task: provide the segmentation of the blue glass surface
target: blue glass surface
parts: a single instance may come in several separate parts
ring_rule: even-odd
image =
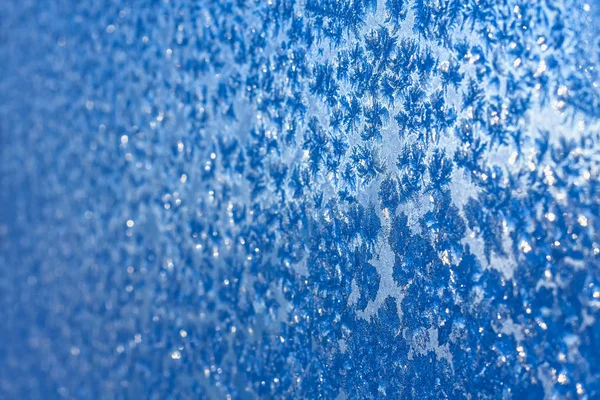
[[[600,61],[600,3],[571,0],[435,0],[157,0],[147,1],[3,0],[0,9],[0,398],[147,399],[362,399],[381,398],[416,399],[600,399]]]

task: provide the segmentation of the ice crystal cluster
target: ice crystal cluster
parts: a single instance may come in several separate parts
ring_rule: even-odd
[[[600,399],[600,62],[600,3],[573,0],[133,0],[3,0],[0,9],[0,397],[8,399],[170,399],[369,399],[380,398],[417,399]]]

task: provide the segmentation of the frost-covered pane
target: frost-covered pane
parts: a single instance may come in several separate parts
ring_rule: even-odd
[[[3,0],[0,11],[0,398],[367,399],[600,398],[600,88],[600,6],[597,1],[379,0],[235,0],[77,1]]]

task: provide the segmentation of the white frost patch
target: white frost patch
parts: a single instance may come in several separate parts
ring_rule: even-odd
[[[412,360],[414,355],[426,356],[430,351],[435,353],[437,359],[443,359],[447,361],[453,370],[454,369],[452,359],[452,355],[449,349],[448,343],[440,347],[439,342],[438,329],[433,327],[428,329],[423,328],[419,328],[415,331],[414,331],[410,337],[406,338],[407,333],[405,329],[403,335],[411,345],[407,359]]]
[[[521,324],[515,323],[510,316],[502,320],[501,325],[500,333],[507,335],[513,335],[516,341],[519,342],[523,341],[525,338],[525,333],[524,335],[525,327]]]
[[[556,376],[556,371],[551,369],[547,363],[545,363],[537,368],[537,377],[541,383],[543,388],[546,399],[550,399],[553,391],[556,379],[555,374]]]
[[[503,274],[504,278],[508,280],[513,278],[517,263],[510,250],[512,247],[512,239],[510,238],[508,229],[504,230],[502,239],[503,247],[506,252],[507,256],[499,256],[492,252],[490,258],[490,262],[487,261],[484,250],[484,242],[482,238],[477,236],[473,231],[468,228],[466,234],[460,242],[464,245],[468,244],[471,252],[478,260],[484,268],[494,268]],[[449,186],[451,193],[452,202],[459,210],[459,215],[467,222],[466,216],[463,209],[471,198],[477,198],[480,190],[472,181],[462,169],[454,170],[451,182]]]
[[[351,284],[351,293],[348,298],[348,305],[350,306],[354,306],[358,301],[360,297],[360,289],[356,281],[357,280],[353,278]]]
[[[365,309],[358,312],[358,316],[369,321],[373,315],[376,315],[380,307],[389,296],[397,299],[398,313],[402,320],[402,313],[400,305],[404,295],[404,290],[394,282],[393,275],[393,271],[395,260],[395,256],[388,242],[387,238],[389,230],[389,226],[385,226],[379,236],[377,246],[377,252],[373,259],[369,263],[375,267],[380,278],[379,288],[375,300],[370,300]]]

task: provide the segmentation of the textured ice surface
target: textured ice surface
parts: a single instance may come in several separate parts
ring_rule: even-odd
[[[375,398],[600,398],[600,170],[599,3],[579,1],[405,0],[231,0],[75,1],[3,0],[0,5],[0,398],[295,398],[352,399]]]

